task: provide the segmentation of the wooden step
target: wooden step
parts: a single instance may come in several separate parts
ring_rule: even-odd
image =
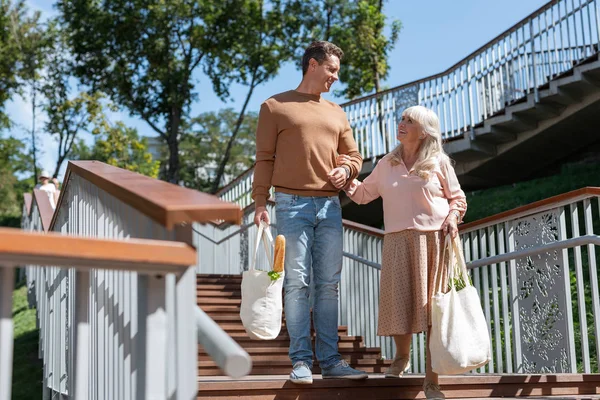
[[[340,340],[338,343],[338,347],[342,352],[342,349],[356,349],[364,347],[362,337],[348,337],[351,339],[345,340]],[[242,348],[247,349],[257,347],[264,347],[264,341],[259,341],[251,339],[246,336],[239,338],[234,337],[234,339]],[[275,348],[289,348],[289,338],[278,338],[269,342],[269,346]]]
[[[386,379],[381,374],[370,375],[368,380],[354,381],[342,379],[321,379],[320,375],[315,375],[313,385],[296,385],[288,381],[289,371],[278,376],[249,376],[238,381],[224,376],[200,377],[198,381],[198,399],[216,399],[220,400],[239,399],[269,400],[280,399],[307,399],[316,400],[343,399],[353,400],[374,399],[380,400],[397,399],[423,399],[422,385],[423,375],[407,375],[400,379]],[[469,399],[530,397],[547,399],[558,398],[566,398],[595,399],[600,398],[600,375],[596,374],[514,375],[474,375],[446,376],[440,377],[440,383],[443,391],[448,399]]]
[[[197,297],[211,297],[234,298],[241,298],[241,290],[213,290],[197,289]]]
[[[367,353],[359,351],[359,349],[349,349],[346,351],[340,351],[341,356],[350,363],[354,363],[358,360],[375,359],[381,359],[380,351],[378,349],[373,353]],[[289,363],[290,361],[287,348],[279,348],[285,350],[285,354],[273,354],[269,353],[263,354],[250,354],[253,362],[262,361],[285,362]],[[198,355],[198,361],[212,361],[212,358],[206,354]]]
[[[235,305],[200,305],[200,307],[205,313],[210,314],[217,314],[221,315],[226,314],[235,314],[239,315],[240,307]]]
[[[239,310],[241,303],[241,299],[239,298],[230,299],[217,297],[197,297],[197,303],[200,308],[202,308],[206,305],[221,306],[237,306]]]
[[[217,283],[209,284],[201,283],[203,284],[197,284],[197,290],[209,290],[220,291],[235,290],[239,291],[241,289],[241,285],[239,283],[235,283],[231,282],[233,283],[225,283],[215,284]]]
[[[255,375],[288,374],[291,370],[291,362],[289,358],[282,360],[253,360],[252,369],[249,375]],[[391,363],[390,359],[386,361],[377,359],[359,359],[355,360],[347,360],[353,367],[368,373],[383,373]],[[213,361],[198,361],[198,372],[200,376],[219,376],[223,373],[216,365]],[[312,369],[314,374],[321,374],[321,369],[316,361]]]
[[[197,275],[197,284],[226,284],[237,283],[241,284],[242,279],[242,275]]]
[[[275,355],[273,356],[283,355],[288,356],[288,349],[279,347],[250,347],[245,349],[248,354],[252,356],[257,355]],[[358,349],[346,348],[341,348],[340,352],[344,354],[363,354],[366,356],[376,355],[379,359],[381,354],[380,348],[372,348],[362,347]],[[203,351],[202,347],[199,348],[198,354],[203,356],[208,354]]]
[[[270,346],[272,342],[279,341],[289,341],[290,339],[289,334],[283,326],[279,334],[276,338],[271,340],[267,340],[253,339],[248,336],[246,332],[243,328],[238,329],[234,329],[227,331],[229,335],[237,341],[238,339],[243,340],[248,340],[256,343],[260,345],[262,342],[263,346]],[[358,341],[362,342],[362,336],[348,336],[346,330],[341,327],[338,331],[338,338],[339,342]],[[311,337],[313,342],[316,336],[313,331]],[[224,324],[221,325],[223,329]]]

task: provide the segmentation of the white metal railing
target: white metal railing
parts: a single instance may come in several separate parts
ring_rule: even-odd
[[[241,208],[245,208],[252,203],[251,195],[253,176],[254,169],[250,168],[239,176],[219,192],[217,194],[221,199],[238,204]]]
[[[489,326],[493,348],[493,361],[478,372],[503,373],[598,372],[598,354],[600,350],[600,302],[597,267],[600,262],[596,248],[600,231],[600,188],[586,188],[494,217],[490,221],[465,225],[461,232],[462,243],[474,284],[479,293]],[[348,222],[344,222],[344,258],[340,289],[339,324],[348,326],[350,336],[363,336],[367,347],[381,347],[383,356],[390,359],[395,352],[391,338],[377,336],[379,285],[383,238],[383,232]],[[223,273],[238,274],[248,267],[248,256],[255,228],[252,222],[253,206],[244,212],[247,229],[204,226],[194,239],[200,252],[215,260],[228,260],[229,264],[217,261],[205,264],[197,273]],[[411,373],[425,373],[425,334],[413,336]],[[270,216],[275,214],[270,203]]]
[[[473,282],[479,291],[489,325],[493,347],[493,361],[480,372],[586,372],[598,372],[598,356],[600,349],[600,298],[598,294],[598,254],[593,240],[586,244],[579,244],[577,240],[583,235],[600,235],[599,201],[600,189],[589,189],[575,192],[539,206],[486,223],[470,225],[461,231],[466,259],[478,267],[472,270]],[[522,255],[506,262],[492,257],[509,253]],[[532,248],[541,249],[536,255],[523,255]],[[595,366],[590,362],[593,357],[596,361]],[[487,262],[480,260],[490,257]]]
[[[247,374],[251,367],[251,360],[247,353],[196,306],[196,275],[193,266],[180,275],[146,276],[137,272],[95,269],[90,272],[89,283],[90,343],[86,356],[89,361],[89,398],[100,399],[176,398],[186,399],[195,398],[197,391],[197,343],[202,344],[207,352],[226,373],[234,377]],[[68,171],[61,201],[54,217],[53,230],[67,235],[124,240],[139,239],[153,239],[191,243],[192,239],[190,225],[176,225],[171,230],[148,215],[152,213],[146,201],[143,211],[120,199],[129,200],[129,196],[121,196],[122,190],[111,190],[115,195],[90,181],[76,169]],[[29,267],[27,284],[34,289],[40,329],[40,355],[44,361],[44,387],[49,389],[52,395],[68,395],[73,372],[66,354],[75,334],[73,327],[74,310],[81,299],[72,286],[76,271],[57,268]],[[34,203],[30,216],[32,230],[41,230],[41,224],[37,223],[39,211]],[[142,176],[136,184],[144,186],[163,183]],[[140,352],[139,342],[150,337],[157,342]],[[125,171],[115,169],[107,172],[112,181]],[[130,174],[122,178],[129,186],[138,177],[126,171]],[[183,213],[186,218],[193,214],[193,210]],[[164,216],[165,221],[172,221],[171,217]],[[140,302],[144,297],[149,299],[146,303]],[[172,190],[188,190],[178,187]]]
[[[194,224],[193,244],[198,250],[198,260],[196,272],[200,274],[239,274],[248,269],[254,241],[257,234],[257,228],[253,222],[254,214],[254,206],[245,208],[241,226],[226,224],[217,225],[213,224]],[[276,217],[273,203],[268,203],[267,208],[271,221],[271,230],[274,238],[277,234]],[[261,269],[269,265],[264,252],[258,251],[256,269]]]
[[[104,399],[137,399],[145,396],[187,398],[197,391],[196,378],[196,356],[196,338],[194,321],[187,318],[176,318],[176,315],[193,315],[195,303],[195,275],[192,268],[181,276],[148,276],[129,271],[91,270],[89,278],[90,343],[86,357],[89,361],[89,398]],[[74,321],[76,303],[82,300],[71,283],[75,280],[76,270],[48,267],[29,267],[28,279],[35,289],[40,331],[40,352],[43,359],[45,387],[55,394],[69,395],[68,383],[74,372],[66,357],[69,346],[75,340]],[[176,241],[175,234],[77,175],[71,174],[61,208],[57,210],[57,220],[54,231],[70,235],[117,239],[142,238]],[[155,341],[142,351],[140,343],[149,334]],[[32,211],[35,215],[38,211],[35,205]],[[160,347],[163,341],[167,342],[165,347]]]
[[[407,107],[419,104],[431,108],[439,115],[443,137],[447,139],[461,136],[471,131],[486,119],[531,94],[537,103],[539,99],[538,90],[556,77],[570,70],[576,65],[597,53],[600,35],[598,0],[556,0],[550,2],[453,66],[441,73],[342,104],[352,127],[357,144],[364,159],[382,156],[397,146],[396,128],[401,112]],[[253,169],[250,169],[226,187],[219,195],[225,200],[238,203],[242,208],[252,203],[250,197]]]
[[[165,390],[165,375],[160,373],[167,349],[167,333],[164,309],[165,286],[158,277],[174,275],[179,276],[187,271],[195,259],[195,251],[190,247],[181,243],[139,241],[126,243],[76,238],[57,234],[29,233],[14,229],[1,229],[0,234],[0,281],[3,287],[0,293],[0,400],[10,400],[11,383],[12,331],[11,301],[14,279],[14,270],[16,265],[39,265],[35,269],[43,275],[35,280],[40,314],[39,324],[44,346],[40,348],[43,353],[45,370],[51,371],[46,377],[54,394],[65,395],[75,399],[94,398],[91,386],[95,378],[90,357],[100,349],[93,346],[90,325],[95,319],[88,300],[93,290],[90,283],[91,270],[96,271],[108,269],[138,271],[141,289],[132,302],[138,309],[136,335],[127,347],[122,340],[120,349],[134,365],[135,379],[126,381],[137,385],[132,396],[117,391],[118,386],[106,387],[110,394],[107,398],[179,398],[176,391],[167,397]],[[183,362],[178,351],[175,367],[179,370],[191,367]],[[150,259],[144,255],[152,250],[159,246],[161,253]],[[105,316],[110,315],[115,319],[119,316],[106,309]],[[110,373],[118,376],[116,366]],[[105,254],[105,248],[111,248],[113,252]],[[122,337],[115,335],[113,340],[120,341]],[[64,301],[65,293],[72,294]],[[163,362],[159,367],[152,362]],[[62,279],[68,275],[70,280]]]
[[[439,115],[444,139],[460,136],[511,104],[533,93],[538,100],[537,90],[559,75],[571,69],[578,63],[597,53],[599,38],[598,6],[595,0],[559,0],[550,2],[444,72],[379,93],[352,101],[342,105],[348,116],[363,158],[375,157],[387,153],[396,146],[396,126],[403,108],[418,104],[431,108]]]

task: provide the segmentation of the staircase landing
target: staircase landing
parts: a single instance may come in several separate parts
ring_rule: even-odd
[[[224,400],[237,398],[256,399],[309,399],[313,400],[338,399],[423,399],[422,385],[423,375],[409,375],[399,379],[387,379],[374,373],[365,381],[333,380],[323,380],[316,374],[314,384],[307,386],[295,385],[287,380],[287,375],[251,376],[236,381],[226,377],[199,378],[199,398],[208,398]],[[448,399],[515,398],[525,398],[600,399],[600,375],[583,375],[559,374],[557,375],[480,375],[446,376],[441,377],[440,383]]]

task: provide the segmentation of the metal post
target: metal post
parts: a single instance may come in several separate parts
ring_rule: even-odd
[[[176,350],[177,394],[177,399],[191,399],[196,397],[197,393],[197,363],[198,345],[195,320],[189,316],[194,315],[196,306],[196,266],[191,266],[183,275],[177,278],[175,289],[175,298]],[[175,240],[193,245],[193,234],[191,223],[184,226],[177,227],[175,230]]]
[[[73,368],[73,383],[69,389],[69,392],[74,391],[74,399],[80,399],[85,400],[89,398],[89,375],[90,329],[89,302],[90,282],[90,275],[89,271],[81,270],[76,272],[74,293],[76,298],[74,314],[75,318],[74,324],[75,330],[73,337],[73,354],[72,359],[75,363],[75,368]]]
[[[166,399],[167,324],[167,316],[165,300],[166,296],[166,288],[164,276],[150,276],[138,275],[138,335],[137,339],[136,364],[138,373],[137,380],[137,391],[136,398],[152,400],[159,400]]]
[[[533,79],[534,101],[535,103],[539,103],[539,96],[538,87],[537,80],[538,82],[537,75],[536,59],[535,48],[535,44],[534,42],[535,38],[533,32],[533,18],[531,18],[529,22],[531,50],[532,62],[532,75]]]
[[[12,297],[14,285],[14,270],[13,266],[4,266],[0,265],[0,400],[11,400],[12,373],[13,353],[13,330],[12,307]]]

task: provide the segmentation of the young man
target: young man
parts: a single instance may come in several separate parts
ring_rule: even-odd
[[[342,220],[338,192],[347,182],[357,176],[362,166],[362,161],[345,114],[339,105],[321,98],[321,93],[329,91],[333,83],[337,80],[343,51],[332,43],[321,41],[312,43],[306,50],[302,60],[303,79],[297,88],[271,97],[262,104],[257,128],[256,145],[256,161],[252,194],[256,207],[254,223],[269,222],[266,204],[271,186],[275,187],[276,212],[278,233],[286,236],[285,275],[285,317],[290,340],[289,356],[294,367],[289,377],[293,383],[312,384],[313,351],[312,353],[309,293],[310,280],[314,281],[313,322],[316,333],[316,354],[324,378],[366,379],[368,374],[351,368],[338,353],[338,287],[342,265]],[[336,154],[348,154],[350,162],[336,168]]]

